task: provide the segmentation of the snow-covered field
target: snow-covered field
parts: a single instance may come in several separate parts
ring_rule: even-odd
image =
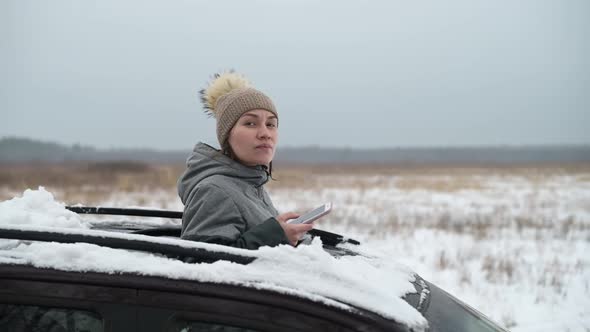
[[[590,170],[567,171],[559,168],[539,169],[467,170],[455,169],[408,172],[359,172],[355,170],[332,172],[316,172],[312,170],[277,173],[278,180],[269,185],[268,189],[279,212],[294,210],[301,212],[327,201],[334,202],[334,212],[317,222],[316,227],[356,238],[372,249],[385,253],[411,267],[423,276],[513,331],[590,331]],[[80,201],[69,200],[67,204],[80,203],[107,206],[139,206],[180,210],[182,206],[172,187],[146,191],[117,191],[94,202],[85,201],[82,194]],[[60,199],[60,188],[48,188]],[[0,187],[5,196],[12,189]]]
[[[590,178],[587,173],[564,174],[558,173],[532,175],[528,172],[512,174],[483,174],[477,172],[468,175],[454,174],[396,175],[341,177],[326,176],[317,180],[316,189],[294,192],[283,187],[271,191],[279,210],[313,206],[319,202],[332,201],[335,205],[333,213],[316,226],[356,237],[367,245],[387,253],[412,267],[425,278],[445,289],[513,331],[590,331]]]

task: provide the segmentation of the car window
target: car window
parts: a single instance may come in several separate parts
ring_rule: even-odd
[[[168,331],[173,332],[198,332],[202,331],[225,332],[258,332],[255,330],[235,326],[231,326],[217,323],[183,320],[177,320],[172,323]]]
[[[0,331],[29,331],[34,332],[38,331],[59,332],[99,332],[104,331],[103,320],[97,313],[83,310],[26,305],[0,304]]]

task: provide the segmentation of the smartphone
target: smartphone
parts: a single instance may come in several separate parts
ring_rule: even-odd
[[[327,214],[331,211],[332,206],[331,202],[323,205],[313,210],[306,213],[295,219],[290,219],[292,220],[287,221],[287,223],[292,224],[307,224],[312,222]]]

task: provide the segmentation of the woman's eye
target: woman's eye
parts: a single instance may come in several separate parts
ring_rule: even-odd
[[[253,122],[246,122],[245,125],[248,126],[255,126],[255,123]]]
[[[274,123],[270,123],[266,125],[271,128],[276,128],[276,124]]]

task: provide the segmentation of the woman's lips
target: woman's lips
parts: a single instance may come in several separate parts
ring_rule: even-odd
[[[274,148],[270,145],[266,144],[263,144],[256,146],[256,149],[267,150],[271,150]]]

